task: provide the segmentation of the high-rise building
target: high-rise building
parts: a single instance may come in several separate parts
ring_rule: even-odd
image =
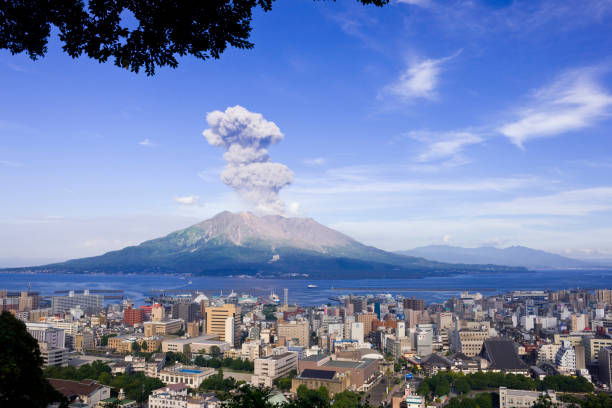
[[[190,338],[200,337],[200,323],[198,322],[188,322],[187,325],[187,332]]]
[[[406,309],[421,311],[425,309],[425,301],[421,299],[416,299],[413,297],[411,298],[407,298],[403,299],[403,308]]]
[[[39,342],[45,342],[51,347],[57,348],[61,348],[65,347],[65,331],[62,329],[54,327],[50,324],[42,323],[26,323],[26,328],[29,334],[33,337]]]
[[[574,332],[579,332],[584,331],[585,328],[588,327],[588,315],[584,314],[577,314],[573,313],[571,317],[571,331]]]
[[[62,366],[66,364],[68,351],[65,347],[65,334],[64,329],[56,328],[49,324],[39,323],[26,323],[26,328],[29,334],[38,341],[44,366]]]
[[[238,329],[241,317],[241,311],[240,307],[234,304],[227,303],[221,306],[205,307],[206,321],[206,333],[219,335],[220,340],[236,346],[238,345],[240,337],[240,333]],[[233,318],[232,325],[233,323],[232,338],[226,338],[226,334],[228,334],[227,326],[228,318]]]
[[[279,338],[284,338],[285,342],[290,341],[296,346],[309,347],[310,333],[310,329],[309,322],[305,320],[301,321],[293,321],[285,323],[279,323],[277,326],[277,331]]]
[[[365,314],[360,314],[356,316],[357,323],[358,322],[360,322],[364,324],[364,335],[369,335],[372,330],[372,325],[373,321],[377,319],[377,315],[373,313],[363,313]]]
[[[349,299],[349,303],[353,305],[353,312],[356,313],[362,313],[367,312],[367,300],[363,297],[357,296],[359,297],[351,296]]]
[[[354,322],[352,323],[351,324],[351,339],[353,340],[357,340],[360,344],[364,342],[364,323],[358,322]]]
[[[174,303],[172,306],[172,318],[177,319],[181,319],[187,322],[191,322],[196,320],[198,316],[199,312],[199,305],[195,303],[184,303]]]
[[[165,310],[164,306],[157,303],[155,303],[152,308],[151,313],[151,321],[156,322],[160,322],[165,320]]]
[[[132,307],[128,307],[123,311],[124,317],[124,323],[129,326],[134,326],[135,324],[139,324],[143,323],[144,319],[144,315],[142,310],[140,309],[133,309]]]
[[[599,350],[599,373],[601,381],[608,386],[608,389],[612,389],[612,347],[605,347]]]
[[[596,290],[596,298],[597,302],[603,303],[612,304],[612,290],[610,289],[600,289]]]

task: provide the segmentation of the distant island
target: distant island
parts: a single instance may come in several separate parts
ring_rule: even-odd
[[[243,275],[270,278],[349,279],[378,278],[416,278],[467,273],[479,273],[528,272],[527,268],[515,266],[451,263],[428,260],[422,257],[389,252],[363,244],[310,218],[289,218],[276,215],[258,216],[249,212],[233,213],[225,211],[205,221],[162,237],[98,256],[39,266],[1,269],[5,272],[103,273],[165,273],[188,274],[199,276],[232,276]]]
[[[552,253],[521,246],[513,246],[505,248],[488,247],[466,248],[447,245],[431,245],[403,251],[396,252],[402,255],[425,258],[433,261],[453,263],[498,264],[525,267],[531,269],[609,269],[612,262],[598,261],[585,261],[571,258]]]

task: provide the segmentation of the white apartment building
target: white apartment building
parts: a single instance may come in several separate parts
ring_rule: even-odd
[[[537,353],[537,364],[540,365],[545,363],[554,364],[557,353],[561,347],[561,344],[549,343],[551,344],[543,344],[539,346]]]
[[[566,374],[573,374],[576,370],[576,355],[574,349],[571,345],[569,341],[563,341],[561,347],[558,351],[555,358],[555,364],[560,372]]]
[[[251,382],[253,385],[260,386],[272,387],[274,379],[288,375],[293,370],[298,370],[298,355],[294,352],[288,352],[277,355],[273,355],[263,358],[259,358],[255,359],[254,368],[254,374],[251,378]]]

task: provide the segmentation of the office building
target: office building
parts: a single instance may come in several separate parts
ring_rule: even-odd
[[[290,343],[295,346],[309,347],[310,333],[310,329],[309,322],[305,320],[301,321],[294,321],[283,323],[279,323],[277,326],[277,331],[279,338],[287,344]]]
[[[600,379],[602,383],[607,385],[609,391],[612,389],[612,347],[605,347],[600,349],[599,354],[599,373]]]
[[[50,324],[42,323],[26,323],[26,328],[29,334],[33,337],[40,343],[44,342],[51,348],[65,348],[65,330],[54,327]]]
[[[214,334],[219,336],[219,340],[224,341],[233,346],[237,346],[240,339],[240,333],[239,329],[241,308],[234,304],[227,303],[221,306],[215,307],[205,307],[206,321],[206,334]],[[233,320],[228,320],[230,318]]]
[[[603,348],[612,346],[612,338],[602,337],[593,337],[585,339],[585,351],[586,363],[587,367],[599,365],[599,351]]]
[[[421,299],[416,299],[413,297],[411,298],[407,298],[403,299],[403,308],[405,309],[409,309],[418,311],[422,311],[425,310],[425,301]]]
[[[174,303],[171,309],[172,319],[181,319],[187,322],[192,322],[196,320],[199,316],[199,305],[194,303],[184,303]]]
[[[144,315],[143,310],[139,309],[133,309],[132,307],[128,307],[123,311],[124,319],[124,324],[129,326],[133,326],[137,324],[142,324],[144,320]]]
[[[173,320],[158,321],[144,322],[144,333],[145,337],[152,337],[160,335],[166,335],[178,332],[183,328],[183,320],[179,319],[171,319]]]
[[[453,330],[451,338],[450,337],[452,351],[462,353],[469,357],[473,357],[477,355],[481,352],[484,341],[489,337],[489,330],[479,330],[461,329],[459,330]]]

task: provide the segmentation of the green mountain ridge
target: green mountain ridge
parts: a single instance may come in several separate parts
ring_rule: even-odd
[[[497,272],[527,270],[522,268],[500,266],[451,264],[431,261],[418,257],[400,255],[362,244],[339,232],[324,226],[309,218],[287,218],[279,216],[259,216],[249,213],[238,213],[222,212],[214,217],[185,229],[173,232],[165,236],[98,256],[71,260],[64,262],[29,268],[14,268],[13,271],[34,271],[84,273],[178,273],[209,276],[248,275],[267,277],[279,277],[296,276],[318,279],[384,278],[402,278],[477,272]]]

